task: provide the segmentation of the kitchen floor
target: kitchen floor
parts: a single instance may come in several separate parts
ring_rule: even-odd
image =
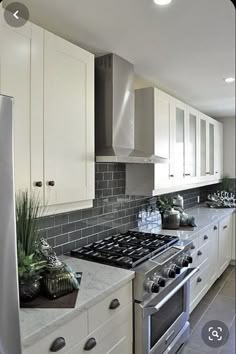
[[[190,316],[191,336],[180,354],[203,354],[207,353],[222,354],[235,354],[235,283],[236,277],[235,266],[230,265],[212,287],[195,309]],[[201,334],[202,328],[209,320],[218,320],[222,321],[227,325],[230,334],[227,342],[221,348],[211,348],[204,343]]]

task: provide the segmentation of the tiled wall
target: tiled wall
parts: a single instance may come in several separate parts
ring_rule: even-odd
[[[96,198],[94,201],[93,208],[65,213],[39,219],[39,227],[41,236],[46,237],[57,253],[58,254],[66,253],[75,248],[117,233],[126,231],[137,226],[137,216],[140,209],[146,206],[149,198],[125,195],[125,164],[96,164]],[[215,185],[213,186],[198,188],[180,192],[184,196],[185,208],[194,207],[197,203],[197,196],[201,196],[201,202],[205,201],[208,193],[212,190],[216,190],[219,186]],[[174,193],[165,196],[172,197],[178,193]]]

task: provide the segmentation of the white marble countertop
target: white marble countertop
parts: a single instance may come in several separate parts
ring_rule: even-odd
[[[234,213],[236,209],[232,208],[228,208],[216,209],[207,207],[205,204],[201,204],[197,207],[193,207],[184,211],[190,216],[194,216],[197,227],[194,227],[194,231],[172,230],[167,230],[163,229],[161,231],[150,225],[138,228],[138,230],[143,231],[156,233],[161,232],[162,234],[169,235],[177,236],[181,239],[190,239],[196,236],[207,229],[212,225],[225,217]]]
[[[75,308],[69,309],[20,309],[20,323],[22,347],[28,347],[41,339],[46,335],[75,317],[80,313],[88,309],[112,293],[126,284],[134,278],[134,272],[128,270],[122,269],[87,261],[65,256],[59,258],[71,267],[73,271],[83,272],[82,278]]]

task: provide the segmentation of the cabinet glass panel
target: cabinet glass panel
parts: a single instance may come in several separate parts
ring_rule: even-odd
[[[212,176],[214,173],[214,126],[213,124],[209,124],[209,172]]]
[[[191,114],[189,116],[189,136],[188,153],[187,172],[191,175],[189,176],[195,177],[196,175],[196,169],[197,169],[196,165],[197,161],[196,154],[197,149],[196,148],[196,143],[197,123],[197,118],[195,115]]]
[[[206,170],[206,121],[202,119],[201,118],[200,126],[201,144],[201,176],[205,176],[207,171]]]
[[[176,110],[176,129],[175,156],[175,173],[176,177],[181,178],[183,177],[184,171],[184,145],[185,141],[184,130],[184,119],[185,111],[177,107]]]

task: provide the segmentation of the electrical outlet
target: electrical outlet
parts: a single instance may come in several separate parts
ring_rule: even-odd
[[[197,203],[200,203],[200,196],[197,196]]]

